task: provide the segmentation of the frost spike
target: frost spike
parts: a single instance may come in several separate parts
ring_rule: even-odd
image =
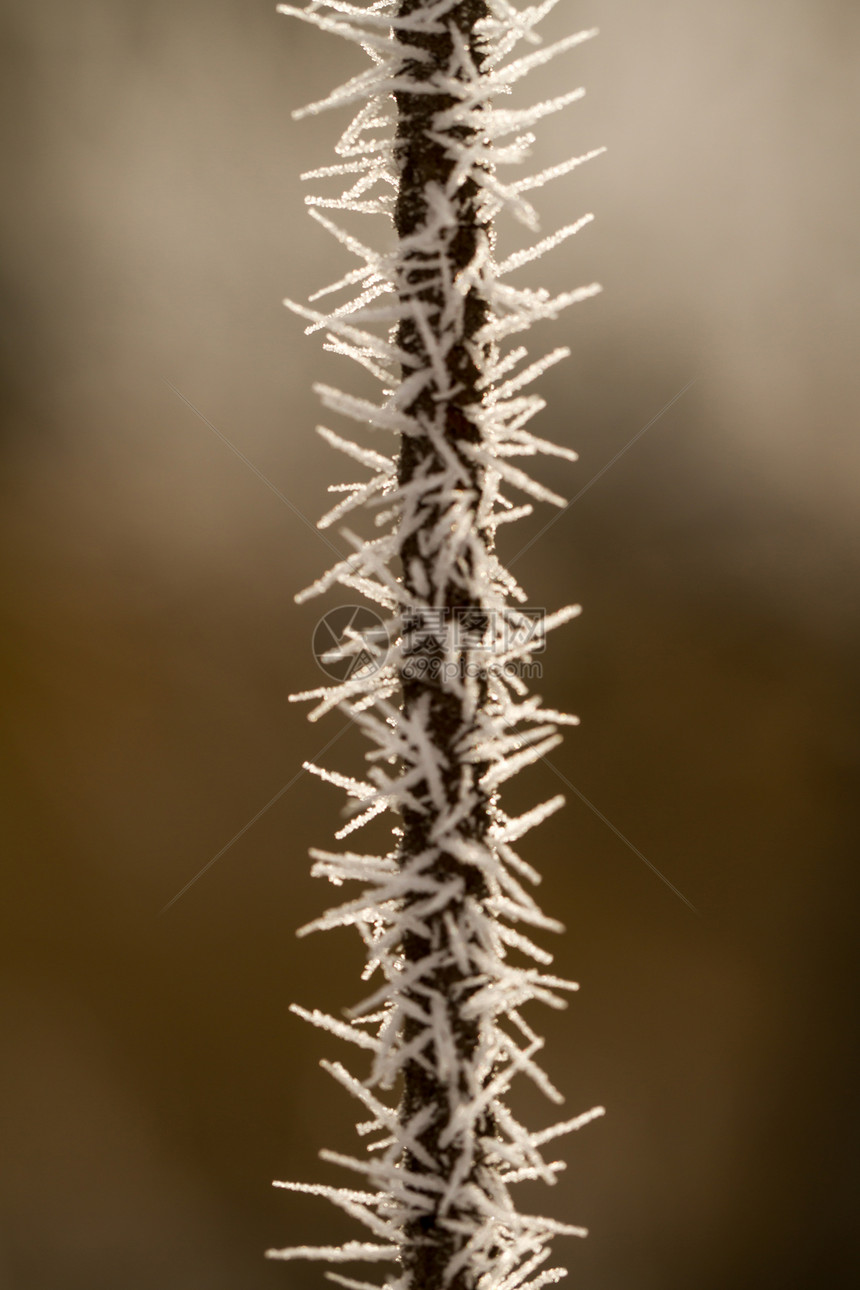
[[[332,1262],[373,1261],[394,1261],[398,1257],[399,1247],[395,1245],[376,1245],[354,1241],[340,1246],[318,1247],[293,1247],[280,1250],[271,1249],[266,1251],[266,1258],[282,1260],[306,1259],[317,1260],[321,1258]]]

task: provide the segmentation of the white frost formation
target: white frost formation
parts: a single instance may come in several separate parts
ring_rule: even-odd
[[[513,819],[499,805],[498,786],[557,744],[557,727],[577,719],[542,707],[517,673],[552,628],[577,614],[575,605],[536,622],[518,609],[526,595],[493,553],[495,529],[532,511],[506,497],[510,489],[559,505],[564,501],[511,462],[541,452],[576,458],[530,433],[526,425],[545,403],[526,387],[569,352],[560,348],[525,366],[526,348],[506,341],[600,290],[596,284],[556,295],[509,285],[507,276],[581,229],[590,215],[498,263],[494,257],[492,219],[505,208],[530,229],[538,220],[525,195],[598,153],[586,154],[528,178],[505,183],[498,170],[528,156],[532,124],[581,97],[580,89],[524,110],[494,106],[522,76],[596,33],[587,30],[543,48],[534,29],[557,0],[517,10],[506,0],[313,0],[304,10],[283,4],[279,10],[361,45],[373,66],[303,112],[359,105],[336,147],[339,163],[310,172],[306,179],[346,178],[341,196],[305,198],[311,214],[359,259],[358,267],[311,299],[350,289],[348,301],[325,310],[286,303],[325,336],[325,348],[352,358],[382,383],[378,403],[320,386],[321,400],[330,411],[396,437],[392,451],[370,450],[321,427],[326,441],[371,473],[357,484],[336,486],[341,498],[319,524],[332,525],[357,507],[372,508],[380,533],[369,541],[342,530],[354,551],[303,594],[310,597],[339,583],[383,608],[388,638],[354,633],[342,653],[374,660],[341,683],[293,697],[315,700],[311,720],[335,708],[350,714],[371,743],[365,780],[307,767],[344,790],[352,801],[343,838],[386,810],[398,817],[390,855],[315,852],[313,873],[335,884],[359,883],[360,893],[302,930],[356,926],[367,947],[366,979],[379,982],[342,1020],[297,1007],[296,1014],[370,1053],[370,1073],[359,1079],[338,1063],[322,1064],[365,1108],[366,1157],[322,1156],[364,1177],[363,1189],[282,1183],[276,1185],[325,1197],[365,1225],[372,1241],[268,1251],[270,1257],[392,1263],[385,1290],[537,1290],[565,1273],[545,1266],[555,1234],[584,1235],[581,1228],[517,1212],[510,1186],[528,1178],[553,1183],[563,1163],[543,1158],[544,1144],[602,1114],[602,1107],[535,1133],[519,1125],[502,1100],[515,1075],[523,1072],[555,1103],[562,1099],[535,1060],[543,1044],[521,1013],[533,999],[563,1008],[563,992],[577,987],[546,972],[552,958],[520,929],[560,930],[523,886],[539,878],[511,845],[563,804],[558,796]],[[400,185],[397,103],[420,94],[437,97],[424,129],[446,160],[445,181],[426,184],[418,226],[388,251],[377,251],[331,219],[335,211],[394,217]],[[453,252],[467,190],[472,214],[468,263]],[[432,36],[445,37],[450,57],[441,69],[426,51]],[[457,407],[470,433],[451,435],[450,407]],[[473,611],[465,640],[451,607]],[[330,1272],[332,1281],[361,1290],[370,1284]],[[506,62],[521,40],[536,49]],[[456,377],[465,364],[473,374],[470,390]]]

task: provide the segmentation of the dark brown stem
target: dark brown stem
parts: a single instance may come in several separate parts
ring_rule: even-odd
[[[394,219],[401,246],[401,289],[417,292],[432,330],[438,335],[444,299],[437,265],[425,261],[423,251],[409,243],[428,224],[428,186],[446,187],[455,164],[443,140],[430,137],[435,116],[457,105],[452,95],[400,91],[395,94],[398,112],[396,151],[400,181]],[[462,835],[478,841],[486,837],[491,817],[491,798],[477,784],[482,767],[464,762],[462,752],[475,716],[464,711],[462,697],[435,669],[442,659],[443,647],[419,630],[402,682],[404,711],[407,716],[426,705],[426,727],[440,756],[448,804],[453,806],[462,791],[462,767],[467,764],[475,803],[460,829]],[[446,359],[447,397],[434,381],[427,385],[405,411],[420,424],[429,424],[443,412],[445,442],[461,459],[476,514],[483,473],[460,449],[482,437],[470,409],[481,402],[478,333],[488,318],[488,305],[474,286],[465,299],[460,328]],[[469,609],[480,632],[483,606],[477,603],[468,567],[439,586],[420,539],[438,524],[448,503],[431,495],[424,503],[419,530],[404,535],[401,547],[403,581],[410,595],[449,616]],[[446,1269],[465,1239],[447,1229],[432,1210],[408,1222],[401,1256],[410,1290],[473,1290],[475,1278],[467,1264],[451,1278]],[[446,15],[446,32],[432,35],[401,35],[405,60],[400,74],[422,84],[435,71],[451,67],[455,29],[467,39],[474,62],[480,70],[481,56],[474,34],[476,21],[489,15],[484,0],[464,0]],[[450,1084],[414,1059],[406,1064],[400,1115],[407,1122],[421,1107],[434,1106],[438,1112],[419,1140],[434,1162],[433,1173],[446,1180],[460,1152],[456,1145],[441,1146],[439,1140],[450,1114]],[[461,1015],[468,994],[457,968],[449,964],[424,975],[421,981],[443,997],[457,1048],[460,1092],[464,1100],[475,1094],[466,1085],[479,1039],[479,1023]],[[456,193],[456,219],[443,244],[449,281],[474,260],[480,237],[490,234],[479,213],[479,186],[469,176]],[[431,848],[431,832],[439,816],[423,783],[415,794],[426,810],[403,810],[401,854],[404,863]],[[428,471],[434,475],[445,467],[428,435],[419,433],[403,437],[398,480],[403,486]],[[442,851],[433,865],[440,882],[456,875],[462,879],[462,899],[487,896],[480,870]],[[443,915],[429,922],[430,937],[413,932],[404,937],[403,952],[406,963],[416,965],[447,943]],[[400,348],[427,367],[429,360],[419,328],[410,316],[399,325]],[[468,143],[477,134],[471,127],[451,126],[450,140]],[[398,14],[402,18],[426,6],[426,0],[403,0]],[[406,1044],[424,1029],[420,1022],[407,1022],[403,1039]],[[403,1162],[410,1172],[432,1172],[411,1154]],[[478,1181],[484,1165],[477,1150],[470,1180]],[[430,55],[429,62],[409,57],[409,46]],[[412,1002],[425,1008],[428,995],[417,991]],[[492,1132],[487,1121],[475,1128],[476,1136]]]

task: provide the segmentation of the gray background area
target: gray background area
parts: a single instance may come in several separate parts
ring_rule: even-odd
[[[296,608],[292,595],[327,567],[330,551],[172,390],[171,383],[305,516],[315,520],[344,466],[312,433],[319,416],[312,380],[365,388],[283,308],[351,267],[344,252],[304,216],[300,170],[328,163],[343,115],[293,122],[289,112],[363,66],[362,55],[248,0],[50,0],[2,4],[2,480],[3,895],[0,964],[0,1285],[5,1290],[256,1290],[321,1285],[320,1268],[264,1263],[265,1247],[355,1234],[324,1202],[273,1192],[271,1178],[336,1181],[317,1148],[351,1149],[352,1105],[316,1066],[339,1046],[287,1014],[290,1001],[337,1010],[359,997],[359,951],[346,932],[297,942],[293,933],[331,894],[308,877],[307,847],[329,845],[341,798],[303,775],[161,918],[158,911],[342,729],[338,716],[311,727],[287,693],[319,683],[309,639],[328,600]],[[558,769],[699,911],[695,915],[577,795],[523,847],[545,874],[542,900],[566,925],[556,965],[583,985],[567,1012],[543,1017],[547,1067],[575,1112],[604,1101],[609,1115],[564,1146],[569,1168],[553,1192],[524,1189],[524,1203],[591,1227],[589,1240],[557,1251],[588,1290],[814,1290],[856,1286],[857,1121],[852,998],[858,885],[855,842],[858,519],[858,201],[860,10],[851,0],[565,1],[546,25],[548,37],[597,23],[603,35],[526,83],[537,99],[583,82],[589,97],[542,129],[535,168],[603,143],[608,154],[538,195],[546,232],[593,209],[597,222],[516,280],[562,289],[598,279],[606,292],[533,334],[534,352],[567,343],[574,356],[541,381],[549,406],[534,429],[579,450],[580,463],[539,466],[542,478],[573,497],[694,377],[696,382],[515,564],[535,606],[582,601],[585,614],[553,639],[539,691],[583,719],[552,759]],[[526,806],[559,790],[552,768],[524,773],[511,801]],[[345,733],[322,760],[345,772],[360,766],[359,742]],[[545,510],[504,537],[509,558],[551,517]],[[558,1114],[521,1089],[516,1105],[537,1128]],[[525,234],[505,225],[501,242],[515,250]]]

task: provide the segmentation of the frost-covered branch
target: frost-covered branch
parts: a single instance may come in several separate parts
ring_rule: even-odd
[[[309,178],[342,181],[342,193],[306,198],[310,212],[360,263],[312,300],[346,292],[345,302],[322,308],[291,305],[331,351],[353,359],[382,385],[378,401],[320,386],[327,409],[395,440],[380,452],[321,427],[326,442],[368,471],[319,522],[327,527],[357,508],[373,512],[381,533],[368,541],[342,530],[353,551],[303,595],[342,585],[366,597],[386,614],[385,635],[352,633],[339,651],[373,660],[342,683],[294,697],[317,700],[313,718],[337,707],[349,714],[368,739],[368,769],[362,780],[307,766],[349,795],[351,818],[337,836],[346,836],[387,810],[395,815],[389,854],[314,852],[314,873],[337,885],[358,883],[360,891],[303,930],[354,926],[365,941],[370,994],[341,1020],[296,1007],[300,1017],[365,1050],[369,1067],[360,1079],[335,1062],[323,1065],[364,1106],[365,1157],[324,1156],[363,1176],[368,1190],[280,1184],[327,1198],[365,1225],[375,1240],[268,1252],[274,1257],[392,1263],[387,1290],[536,1290],[565,1274],[546,1265],[554,1235],[584,1235],[581,1228],[518,1212],[510,1187],[527,1178],[553,1183],[562,1163],[543,1159],[542,1145],[603,1113],[600,1108],[533,1134],[519,1124],[503,1103],[512,1079],[523,1073],[556,1102],[561,1098],[535,1060],[543,1044],[521,1013],[532,1000],[562,1008],[573,984],[546,972],[552,957],[522,929],[558,930],[527,889],[539,877],[511,846],[563,803],[558,796],[513,819],[502,808],[499,786],[557,744],[557,726],[576,722],[530,698],[519,671],[576,606],[535,621],[519,607],[527,597],[494,553],[495,529],[532,511],[508,493],[561,505],[564,500],[511,462],[541,453],[575,458],[525,429],[544,404],[527,387],[568,352],[560,348],[528,364],[525,346],[507,347],[508,338],[598,292],[595,284],[559,294],[511,286],[503,279],[586,226],[588,215],[498,262],[493,221],[504,208],[533,230],[537,215],[523,195],[587,160],[579,157],[511,184],[500,175],[528,156],[534,123],[581,98],[581,89],[521,110],[496,104],[520,78],[595,34],[588,30],[543,47],[534,28],[556,0],[517,10],[506,0],[314,0],[303,9],[283,4],[281,11],[360,45],[373,65],[304,112],[352,106],[358,110],[336,145],[338,163],[311,171]],[[355,213],[382,216],[395,238],[378,251],[342,224]],[[370,1283],[328,1274],[340,1284],[364,1288]],[[521,41],[535,49],[511,59]]]

